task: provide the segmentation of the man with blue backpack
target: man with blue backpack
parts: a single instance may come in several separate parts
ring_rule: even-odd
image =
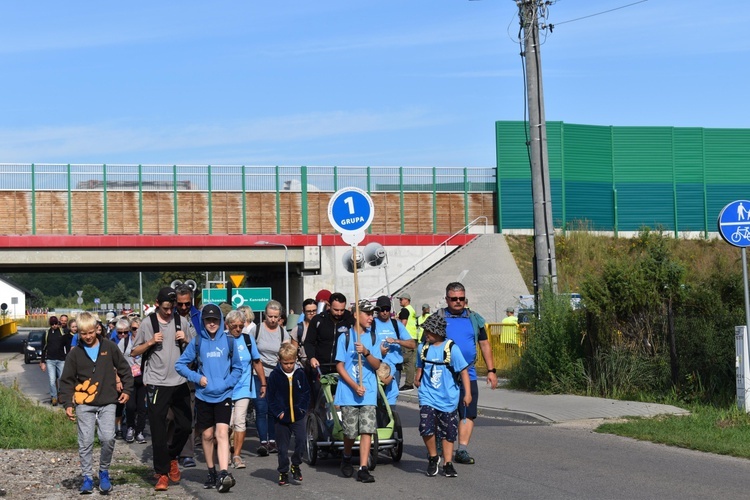
[[[487,382],[494,390],[497,386],[497,378],[491,348],[485,327],[485,322],[482,316],[466,307],[466,293],[465,288],[460,282],[452,282],[446,286],[446,297],[447,307],[435,312],[446,320],[447,339],[453,341],[459,348],[465,360],[469,363],[468,370],[470,382],[469,387],[461,384],[459,401],[464,401],[464,392],[469,389],[471,396],[471,401],[469,405],[460,404],[458,409],[459,417],[458,439],[459,443],[454,459],[457,464],[474,464],[474,458],[469,455],[468,447],[477,414],[478,389],[475,365],[478,345],[488,369]]]
[[[219,307],[213,304],[206,304],[201,311],[201,328],[194,340],[190,342],[175,365],[177,372],[196,385],[196,405],[197,427],[202,429],[202,441],[205,458],[208,469],[208,478],[203,488],[215,488],[221,493],[227,492],[235,483],[235,479],[228,471],[230,450],[229,443],[229,424],[231,419],[233,390],[242,373],[242,364],[235,346],[234,338],[225,332],[224,327],[223,316]],[[217,451],[220,473],[216,472],[213,442],[216,438]]]

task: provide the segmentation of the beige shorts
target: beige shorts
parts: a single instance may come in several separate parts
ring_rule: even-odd
[[[351,439],[355,439],[361,434],[372,434],[377,431],[376,418],[376,407],[373,405],[367,405],[363,406],[341,406],[342,418],[342,426],[345,437]]]

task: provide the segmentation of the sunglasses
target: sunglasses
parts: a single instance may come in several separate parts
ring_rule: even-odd
[[[178,302],[180,301],[176,302],[176,303],[178,307],[189,307],[193,304],[190,301],[186,302]]]
[[[138,327],[131,327],[131,331],[137,331],[138,329]]]
[[[313,314],[317,312],[317,309],[313,309],[309,310],[304,310],[305,314]]]
[[[119,335],[125,335],[129,333],[129,331],[124,331],[118,330],[117,333]]]
[[[454,302],[465,301],[466,299],[466,297],[464,296],[462,297],[447,297],[447,298],[449,301]]]
[[[386,312],[390,312],[391,311],[391,307],[389,306],[383,306],[385,307],[380,307],[380,311]]]

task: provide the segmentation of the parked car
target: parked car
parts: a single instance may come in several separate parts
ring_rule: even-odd
[[[22,341],[22,351],[24,355],[24,361],[27,365],[33,360],[41,360],[42,348],[42,342],[45,334],[45,330],[31,330],[29,333],[27,338]]]

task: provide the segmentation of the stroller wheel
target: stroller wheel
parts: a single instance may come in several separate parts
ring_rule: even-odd
[[[305,451],[307,463],[312,466],[316,464],[318,457],[318,447],[317,443],[318,435],[318,421],[317,416],[309,413],[306,424],[306,444]]]

